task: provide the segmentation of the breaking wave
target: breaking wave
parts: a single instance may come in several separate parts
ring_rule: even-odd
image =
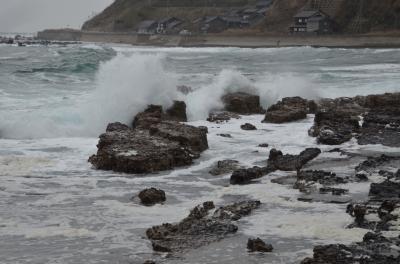
[[[78,98],[70,105],[61,105],[57,107],[41,108],[26,113],[12,112],[13,118],[0,117],[0,133],[3,138],[36,138],[59,137],[90,137],[99,135],[105,128],[108,123],[117,121],[129,124],[132,120],[135,114],[143,110],[148,104],[159,104],[167,107],[171,105],[174,100],[182,100],[186,101],[189,120],[197,120],[206,118],[210,110],[222,108],[221,96],[228,92],[242,91],[260,95],[263,107],[266,107],[281,98],[287,96],[300,95],[307,98],[312,98],[318,96],[311,82],[298,76],[288,74],[274,75],[267,73],[253,80],[236,70],[226,69],[216,74],[211,81],[198,87],[194,91],[186,96],[178,92],[176,87],[180,84],[178,74],[170,70],[166,70],[168,61],[165,55],[136,53],[128,55],[120,53],[110,60],[101,63],[95,79],[95,89]],[[190,83],[183,83],[190,86]]]

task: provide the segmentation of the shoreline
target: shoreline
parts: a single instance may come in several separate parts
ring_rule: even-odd
[[[38,33],[38,38],[42,40],[55,41],[77,41],[95,43],[106,43],[125,44],[137,46],[176,47],[227,47],[250,48],[267,48],[290,47],[302,47],[307,46],[317,48],[325,47],[331,48],[400,48],[400,36],[394,35],[340,35],[318,36],[301,36],[279,35],[260,35],[256,36],[242,35],[223,35],[219,34],[180,36],[182,35],[140,35],[131,33],[105,32],[92,32],[69,30],[46,30]]]

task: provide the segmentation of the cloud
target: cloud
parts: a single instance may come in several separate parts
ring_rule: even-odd
[[[47,28],[60,28],[65,27],[80,28],[84,21],[86,21],[89,17],[95,13],[101,12],[104,8],[111,4],[114,0],[0,0],[0,32],[35,32]]]

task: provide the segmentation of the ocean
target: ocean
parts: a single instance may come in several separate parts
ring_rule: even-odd
[[[286,96],[301,96],[308,99],[400,92],[400,49],[337,49],[302,47],[261,49],[233,48],[167,48],[104,44],[76,44],[67,46],[60,45],[20,47],[0,44],[0,263],[63,263],[142,263],[148,259],[157,259],[162,263],[298,263],[304,258],[311,255],[314,245],[333,243],[349,243],[361,240],[366,230],[356,228],[349,230],[345,228],[353,219],[345,213],[346,204],[308,203],[298,201],[299,192],[287,186],[274,183],[270,179],[288,175],[284,172],[275,172],[252,185],[240,186],[229,186],[229,175],[211,176],[208,172],[217,160],[234,159],[246,166],[254,166],[265,161],[271,148],[279,149],[286,153],[298,153],[308,147],[316,147],[315,138],[309,137],[306,131],[313,125],[313,116],[309,115],[307,119],[283,125],[261,123],[262,115],[243,116],[223,124],[214,124],[205,121],[209,111],[222,106],[220,97],[227,92],[247,91],[260,95],[263,107],[267,107]],[[174,99],[185,100],[190,124],[209,127],[208,141],[210,148],[191,166],[149,175],[134,175],[94,170],[87,160],[97,149],[98,136],[104,132],[108,123],[117,121],[129,124],[135,115],[149,104],[171,105]],[[250,216],[239,220],[239,230],[236,235],[185,254],[178,258],[166,258],[152,251],[151,244],[145,237],[145,229],[166,222],[176,222],[186,216],[191,208],[210,199],[219,205],[247,198],[258,199],[264,204]],[[348,157],[335,153],[325,152],[310,165],[315,168],[324,167],[346,175],[354,171],[354,164],[347,161]],[[166,204],[149,207],[142,206],[133,198],[141,190],[148,187],[162,188],[167,193]],[[340,146],[348,152],[366,154],[387,152],[400,154],[400,149],[371,145],[359,146],[354,139]],[[249,237],[260,237],[274,245],[274,252],[269,254],[248,254],[245,245]],[[353,197],[365,198],[369,189],[369,183],[346,184]],[[247,122],[257,125],[258,130],[250,132],[241,130],[240,125]],[[175,89],[180,85],[190,86],[194,91],[185,96]],[[268,142],[270,148],[260,149],[257,145]],[[218,137],[222,133],[230,133],[232,138]],[[330,146],[318,146],[324,150],[330,150]],[[328,159],[336,162],[323,163]]]

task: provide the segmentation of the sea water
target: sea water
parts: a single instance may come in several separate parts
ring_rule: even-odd
[[[205,121],[209,111],[221,107],[220,97],[227,92],[246,91],[260,95],[263,107],[267,107],[285,96],[300,96],[307,98],[350,96],[400,91],[400,49],[335,49],[306,47],[270,49],[220,48],[165,48],[112,45],[79,44],[75,45],[32,46],[24,47],[0,45],[0,263],[140,263],[148,259],[158,259],[164,263],[298,263],[301,259],[312,254],[313,245],[330,243],[349,243],[361,240],[366,230],[344,228],[353,221],[345,212],[345,205],[321,203],[306,203],[298,201],[299,192],[287,186],[272,183],[271,179],[291,174],[282,172],[275,172],[252,185],[240,186],[229,186],[229,174],[217,177],[207,174],[217,160],[235,159],[245,166],[264,164],[272,147],[294,155],[307,147],[316,147],[315,139],[308,136],[307,131],[313,124],[313,116],[297,122],[281,125],[261,123],[262,115],[247,116],[224,124],[213,124]],[[210,148],[191,166],[149,175],[132,175],[94,170],[86,159],[96,152],[97,139],[109,122],[119,121],[129,124],[135,115],[149,104],[160,104],[167,107],[176,99],[186,101],[190,124],[209,126],[208,140]],[[154,255],[150,243],[145,237],[145,230],[153,225],[178,221],[187,215],[190,209],[200,203],[211,200],[220,205],[244,199],[259,199],[264,204],[250,216],[240,220],[238,234],[214,244],[186,253],[179,258],[163,259],[161,255]],[[350,175],[359,159],[351,162],[349,157],[332,153],[324,153],[310,165]],[[148,187],[160,188],[166,191],[167,203],[143,208],[134,197],[141,190]],[[342,145],[342,149],[364,155],[383,152],[400,153],[400,149],[377,146],[359,146],[353,140]],[[259,237],[274,245],[274,252],[269,254],[250,254],[245,250],[248,237]],[[356,197],[363,199],[368,194],[369,183],[343,185]],[[194,92],[184,95],[177,91],[177,85],[191,86]],[[247,122],[257,125],[257,131],[242,131],[240,125]],[[263,149],[257,146],[266,142],[271,147]],[[222,133],[230,133],[232,138],[218,137]],[[326,146],[320,146],[323,151],[331,149]]]

